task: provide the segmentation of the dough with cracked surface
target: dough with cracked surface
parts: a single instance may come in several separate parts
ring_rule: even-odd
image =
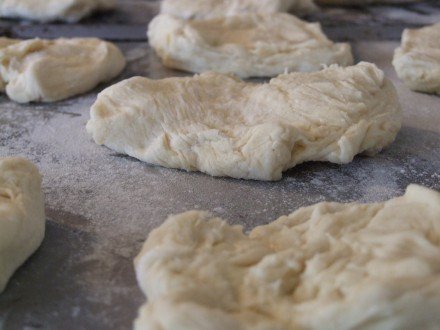
[[[193,20],[189,21],[168,15],[158,15],[151,22],[148,29],[148,40],[166,67],[199,73],[206,71],[214,71],[224,73],[233,73],[243,78],[250,77],[271,77],[289,71],[295,71],[308,72],[321,70],[324,65],[338,64],[343,66],[352,65],[353,61],[350,44],[344,43],[334,43],[327,38],[322,31],[319,23],[308,23],[288,14],[282,13],[272,14],[253,14],[202,20]]]
[[[248,330],[335,329],[425,329],[436,330],[440,322],[440,211],[440,193],[420,186],[410,185],[404,196],[383,203],[367,204],[322,203],[300,209],[269,224],[254,228],[247,236],[240,225],[232,226],[204,212],[193,211],[170,217],[163,225],[151,232],[141,251],[134,261],[138,282],[149,302],[141,307],[134,329]]]
[[[296,14],[303,14],[315,11],[317,8],[314,4],[313,0],[164,0],[161,4],[161,14],[169,14],[175,17],[179,17],[185,19],[205,19],[255,13],[268,13],[285,12],[290,11]]]
[[[440,22],[433,25],[418,29],[405,29],[402,36],[402,43],[400,47],[396,49],[393,60],[393,65],[399,78],[403,80],[406,85],[412,90],[417,91],[440,94]]]
[[[42,22],[55,21],[76,22],[89,15],[94,11],[112,9],[115,5],[115,0],[0,0],[0,17],[9,18],[20,18],[38,21]]]
[[[41,189],[41,177],[38,170],[35,165],[24,159],[20,158],[0,158],[0,293],[3,291],[9,279],[18,267],[23,264],[28,257],[35,252],[43,240],[45,229],[45,216],[43,195]]]
[[[0,38],[0,91],[5,92],[13,100],[20,103],[35,102],[52,102],[62,100],[89,91],[102,82],[106,82],[117,76],[125,66],[125,58],[119,49],[111,43],[96,38],[81,38],[46,40],[39,39],[23,40]]]
[[[101,92],[91,110],[91,118],[87,125],[87,129],[97,143],[152,164],[173,168],[204,172],[211,175],[260,180],[280,180],[283,172],[305,161],[328,161],[341,164],[350,162],[357,153],[375,154],[392,142],[401,126],[401,110],[394,86],[375,65],[370,63],[361,63],[355,66],[344,68],[333,66],[322,71],[313,73],[294,73],[282,75],[265,84],[247,83],[231,76],[211,72],[184,78],[169,78],[155,81],[138,76],[121,82]]]

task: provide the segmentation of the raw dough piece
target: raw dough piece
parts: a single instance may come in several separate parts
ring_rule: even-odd
[[[91,118],[87,125],[88,132],[93,135],[95,142],[152,164],[192,171],[198,170],[216,176],[264,180],[280,180],[284,171],[306,161],[328,161],[341,164],[350,162],[357,153],[375,154],[392,142],[401,126],[401,109],[393,85],[374,64],[361,63],[355,66],[344,68],[333,66],[317,73],[294,73],[282,75],[273,79],[267,84],[251,84],[227,75],[209,72],[190,78],[170,78],[156,81],[140,77],[131,78],[108,88],[101,93],[91,109]]]
[[[0,17],[13,18],[21,18],[43,22],[52,21],[76,22],[95,11],[100,10],[105,10],[113,8],[115,4],[115,0],[0,0]]]
[[[417,91],[440,94],[440,23],[419,29],[405,29],[402,36],[402,43],[401,47],[397,48],[394,55],[393,64],[398,75],[410,89]]]
[[[301,209],[270,224],[253,229],[249,235],[243,234],[241,226],[232,226],[204,212],[193,211],[170,217],[162,226],[152,232],[135,260],[137,279],[149,302],[142,307],[134,329],[242,330],[343,329],[440,329],[440,193],[420,186],[410,185],[403,197],[376,204],[353,204],[322,203]]]
[[[52,102],[68,98],[89,91],[102,82],[110,80],[119,74],[125,66],[125,58],[118,48],[111,43],[92,38],[82,38],[47,40],[35,39],[22,41],[4,38],[0,38],[0,90],[5,91],[12,100],[21,103],[36,101]]]
[[[322,33],[319,23],[307,23],[291,15],[282,13],[274,14],[253,14],[206,20],[187,21],[167,15],[160,15],[155,17],[149,26],[148,33],[149,43],[156,51],[165,66],[182,70],[199,73],[210,70],[223,73],[234,73],[242,78],[249,77],[272,77],[287,71],[300,71],[305,72],[321,70],[323,65],[338,64],[345,66],[354,64],[350,45],[346,43],[333,43]]]
[[[37,249],[43,240],[45,229],[45,217],[43,196],[41,190],[41,178],[38,170],[33,164],[26,160],[21,158],[0,158],[0,293],[3,291],[9,279],[18,267],[23,264],[28,257]]]
[[[253,13],[271,13],[292,11],[297,14],[303,14],[312,12],[317,9],[312,0],[163,0],[161,6],[161,14],[168,14],[185,19],[205,19]]]

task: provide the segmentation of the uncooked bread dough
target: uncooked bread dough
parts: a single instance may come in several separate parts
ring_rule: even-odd
[[[253,13],[268,13],[285,12],[290,11],[299,14],[309,13],[318,9],[314,4],[313,0],[163,0],[161,6],[161,14],[168,14],[185,19],[205,19]]]
[[[402,43],[401,47],[397,48],[394,55],[393,64],[398,75],[410,89],[417,91],[440,94],[440,23],[434,25],[418,29],[405,29],[402,36]]]
[[[0,158],[0,293],[3,291],[9,279],[18,267],[23,264],[28,257],[36,250],[43,240],[45,229],[45,222],[44,203],[41,188],[41,178],[38,170],[33,164],[26,160],[21,158]]]
[[[0,0],[0,17],[13,18],[21,18],[45,22],[50,21],[57,21],[76,22],[88,15],[97,10],[105,10],[113,8],[115,4],[115,0]]]
[[[420,186],[410,185],[403,197],[376,204],[351,204],[323,203],[300,209],[288,216],[284,216],[270,224],[254,228],[249,235],[243,234],[241,225],[232,226],[204,212],[193,211],[170,217],[163,225],[151,233],[135,261],[138,283],[149,300],[140,310],[134,329],[248,330],[355,329],[439,329],[440,318],[440,193]]]
[[[322,32],[319,23],[307,23],[291,15],[283,13],[274,14],[251,14],[215,19],[187,21],[167,15],[160,15],[155,17],[149,26],[148,33],[149,42],[161,59],[165,66],[182,70],[199,73],[210,70],[223,73],[234,73],[242,78],[251,77],[272,77],[287,71],[300,71],[305,72],[321,70],[323,65],[338,64],[343,66],[352,65],[353,61],[350,44],[344,43],[333,43]]]
[[[192,171],[198,170],[216,176],[263,180],[279,180],[282,176],[282,172],[300,163],[308,161],[328,161],[336,163],[349,163],[357,153],[375,154],[392,142],[401,126],[401,109],[393,85],[375,65],[363,62],[355,66],[344,68],[333,66],[317,73],[294,73],[282,75],[273,79],[267,84],[250,84],[230,76],[211,72],[185,78],[170,78],[156,81],[140,77],[131,78],[108,88],[101,93],[91,109],[91,118],[87,125],[87,129],[97,143],[152,164]]]
[[[118,75],[125,66],[125,58],[119,49],[111,43],[92,38],[82,38],[47,40],[35,39],[24,41],[4,38],[0,38],[0,90],[5,91],[12,100],[21,103],[36,101],[52,102],[68,98],[89,91],[102,82],[108,81]]]

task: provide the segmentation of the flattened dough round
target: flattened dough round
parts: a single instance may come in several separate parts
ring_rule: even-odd
[[[283,171],[305,161],[328,161],[336,163],[349,163],[356,154],[363,152],[375,154],[392,142],[401,126],[401,109],[393,85],[375,65],[363,62],[355,66],[344,68],[333,66],[319,72],[285,74],[273,79],[267,84],[246,83],[231,76],[210,72],[190,78],[170,78],[156,81],[140,77],[131,78],[108,88],[101,93],[91,109],[91,118],[87,125],[87,129],[97,143],[155,165],[204,172],[211,175],[260,180],[279,180]]]
[[[161,4],[161,14],[169,14],[175,17],[179,17],[183,19],[207,19],[211,18],[256,13],[271,13],[292,11],[297,14],[303,14],[311,12],[317,9],[312,0],[163,0]]]
[[[76,22],[95,11],[100,10],[104,10],[113,8],[115,4],[115,0],[0,0],[0,17],[11,18],[21,18],[43,22],[52,21]]]
[[[62,100],[89,91],[102,82],[110,80],[118,75],[125,66],[125,58],[119,49],[111,43],[92,38],[82,38],[47,40],[38,39],[26,40],[19,40],[0,38],[0,91],[4,91],[13,100],[20,103],[35,102],[52,102]]]
[[[3,291],[9,279],[18,267],[23,264],[28,257],[37,249],[43,240],[45,229],[45,219],[43,195],[41,189],[41,178],[38,169],[33,164],[26,160],[21,158],[0,158],[0,293]]]
[[[346,43],[333,43],[322,32],[319,23],[308,23],[288,14],[282,13],[272,14],[252,14],[212,19],[187,21],[168,15],[157,15],[150,24],[148,30],[149,43],[153,47],[165,66],[192,72],[201,73],[207,71],[214,71],[222,73],[233,73],[243,78],[250,77],[272,77],[287,71],[297,71],[306,72],[322,70],[323,65],[338,64],[344,66],[353,65],[353,59],[350,45]]]
[[[393,64],[398,75],[411,90],[424,92],[440,94],[440,23],[419,29],[405,29],[402,36],[402,45],[396,49],[393,60]]]
[[[170,217],[161,227],[152,231],[135,261],[136,274],[140,286],[148,298],[148,303],[141,307],[134,329],[248,330],[375,329],[438,329],[440,320],[440,193],[420,186],[410,185],[403,197],[376,204],[353,204],[322,203],[298,210],[267,225],[254,228],[249,235],[243,234],[242,226],[232,226],[204,212],[193,211]]]

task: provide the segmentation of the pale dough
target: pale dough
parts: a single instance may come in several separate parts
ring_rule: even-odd
[[[115,4],[115,0],[0,0],[0,17],[13,18],[22,18],[44,22],[51,21],[57,21],[76,22],[95,11],[100,10],[105,10],[113,8]]]
[[[323,65],[338,64],[344,66],[354,64],[350,45],[346,43],[333,43],[322,32],[319,23],[307,23],[291,15],[283,13],[273,14],[252,14],[213,19],[188,21],[168,15],[160,15],[155,17],[149,26],[148,33],[149,44],[153,47],[165,66],[182,70],[199,73],[210,70],[223,73],[233,73],[243,78],[250,77],[273,77],[286,71],[300,71],[305,72],[321,70]]]
[[[91,110],[91,118],[87,125],[87,129],[97,143],[152,164],[192,171],[200,171],[216,176],[264,180],[279,180],[282,176],[282,172],[300,163],[308,161],[328,161],[341,164],[350,162],[357,153],[375,154],[392,142],[401,126],[401,109],[393,85],[375,65],[363,62],[355,66],[344,68],[333,66],[317,73],[290,73],[273,79],[267,84],[250,84],[230,76],[212,72],[185,78],[169,78],[156,81],[138,76],[121,82],[101,92]]]
[[[398,75],[410,89],[417,91],[440,94],[440,23],[419,29],[405,29],[402,36],[402,45],[396,49],[393,60],[393,64]]]
[[[0,293],[3,291],[9,279],[18,267],[23,264],[28,257],[37,249],[43,240],[45,229],[45,216],[43,196],[41,189],[41,178],[38,170],[35,165],[24,159],[20,158],[0,158]]]
[[[111,43],[92,38],[82,38],[47,40],[35,39],[23,41],[4,38],[0,38],[0,90],[5,91],[12,100],[21,103],[37,101],[50,102],[61,100],[89,91],[102,82],[110,80],[118,75],[125,66],[125,58],[119,49]]]
[[[317,8],[314,4],[313,0],[164,0],[161,4],[161,14],[168,14],[185,19],[205,19],[254,13],[271,13],[292,11],[297,14],[302,14],[311,12],[316,10]]]
[[[165,330],[254,330],[347,329],[390,330],[414,329],[439,330],[440,319],[440,193],[420,186],[410,185],[403,197],[376,204],[356,204],[322,203],[298,210],[267,225],[254,228],[247,236],[240,225],[231,226],[205,212],[193,211],[170,217],[161,227],[152,231],[135,261],[136,274],[140,286],[148,298],[148,302],[140,310],[134,329]]]

